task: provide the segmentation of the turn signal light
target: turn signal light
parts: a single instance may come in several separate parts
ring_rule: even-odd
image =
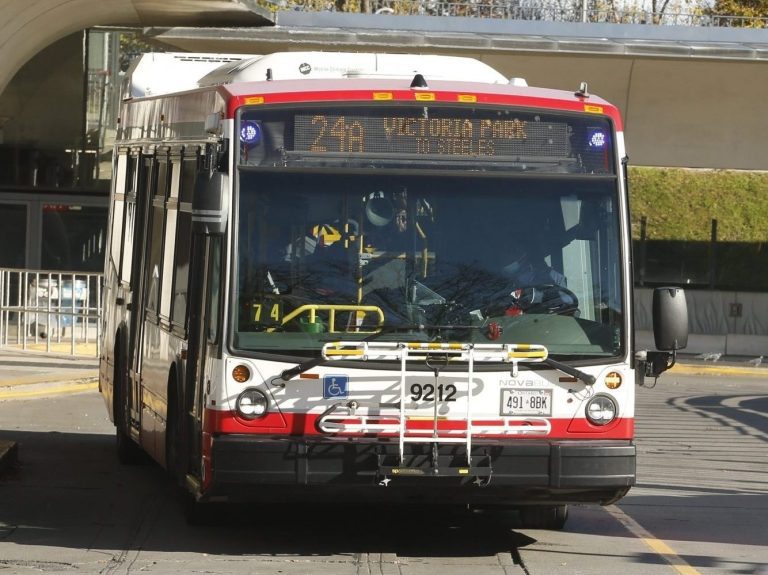
[[[605,377],[604,382],[607,388],[614,390],[620,387],[622,383],[622,375],[618,372],[609,372]]]
[[[250,379],[251,375],[249,368],[245,365],[241,364],[235,367],[232,371],[232,376],[235,381],[239,383],[244,383]]]

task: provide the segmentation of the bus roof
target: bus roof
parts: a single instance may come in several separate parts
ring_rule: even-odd
[[[477,82],[493,84],[508,84],[508,79],[490,66],[473,58],[438,55],[423,55],[379,53],[319,52],[284,52],[255,57],[223,65],[200,79],[198,83],[202,86],[266,80],[368,78],[406,78],[410,80],[417,74],[439,79],[470,78]]]
[[[123,99],[160,95],[194,89],[199,87],[198,80],[211,71],[227,63],[238,62],[252,56],[239,54],[217,54],[160,52],[143,54],[132,62],[126,73],[121,92]]]
[[[236,54],[192,54],[168,53],[143,55],[132,67],[127,76],[123,94],[128,99],[188,94],[215,91],[224,99],[228,117],[233,117],[240,106],[254,104],[277,104],[381,101],[463,103],[538,107],[609,115],[615,119],[617,129],[621,129],[621,117],[616,107],[599,97],[587,93],[586,85],[569,90],[561,90],[531,87],[522,79],[508,79],[485,63],[471,58],[431,55],[319,52],[289,52],[259,56]]]
[[[147,53],[138,58],[127,72],[123,98],[162,95],[196,88],[247,82],[271,80],[379,78],[401,78],[411,80],[417,73],[435,79],[470,78],[476,82],[487,84],[509,84],[509,80],[487,64],[472,58],[437,55],[323,52],[285,52],[265,55],[175,53]],[[525,83],[517,78],[514,83]]]

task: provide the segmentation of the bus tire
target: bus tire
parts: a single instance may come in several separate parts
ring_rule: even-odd
[[[540,506],[522,507],[519,511],[520,519],[522,528],[532,529],[555,530],[563,530],[568,516],[568,509],[567,505],[557,505],[555,506]]]
[[[169,476],[176,485],[184,487],[186,482],[186,476],[188,468],[189,446],[184,405],[175,371],[172,371],[169,376],[168,386],[165,440],[166,458],[166,469]]]
[[[129,430],[130,412],[127,389],[127,381],[123,367],[124,363],[123,357],[116,349],[113,379],[113,410],[116,429],[116,451],[119,462],[126,465],[135,465],[145,462],[145,456],[140,446],[131,438]]]

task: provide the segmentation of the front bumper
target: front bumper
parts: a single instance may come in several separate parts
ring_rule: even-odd
[[[380,501],[384,500],[401,501],[444,502],[449,496],[451,503],[509,505],[537,502],[560,504],[581,502],[607,504],[621,498],[636,481],[636,448],[632,441],[544,441],[534,440],[474,443],[472,449],[473,474],[468,473],[466,451],[463,446],[441,445],[436,451],[428,444],[406,444],[404,466],[399,466],[398,441],[387,443],[359,438],[354,441],[329,439],[308,440],[303,438],[259,438],[243,435],[214,436],[212,447],[213,480],[202,497],[241,500],[295,500],[305,494],[313,500],[330,499],[343,494],[345,499]],[[406,468],[414,471],[392,475],[392,466]]]

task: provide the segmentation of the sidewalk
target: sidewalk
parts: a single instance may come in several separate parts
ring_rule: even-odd
[[[98,375],[98,359],[94,356],[77,356],[29,350],[23,351],[5,348],[0,348],[0,400],[11,391],[18,392],[24,387],[35,384],[63,384],[82,383],[86,381],[97,381]]]
[[[676,364],[670,371],[671,373],[695,375],[742,375],[768,378],[768,357],[727,356],[718,354],[691,354],[679,353]]]
[[[20,351],[4,348],[0,350],[0,401],[23,398],[48,396],[60,393],[83,391],[97,388],[98,380],[98,360],[94,357],[64,355],[43,353],[36,351]],[[13,442],[0,439],[0,476],[16,465],[18,458],[18,446]]]

